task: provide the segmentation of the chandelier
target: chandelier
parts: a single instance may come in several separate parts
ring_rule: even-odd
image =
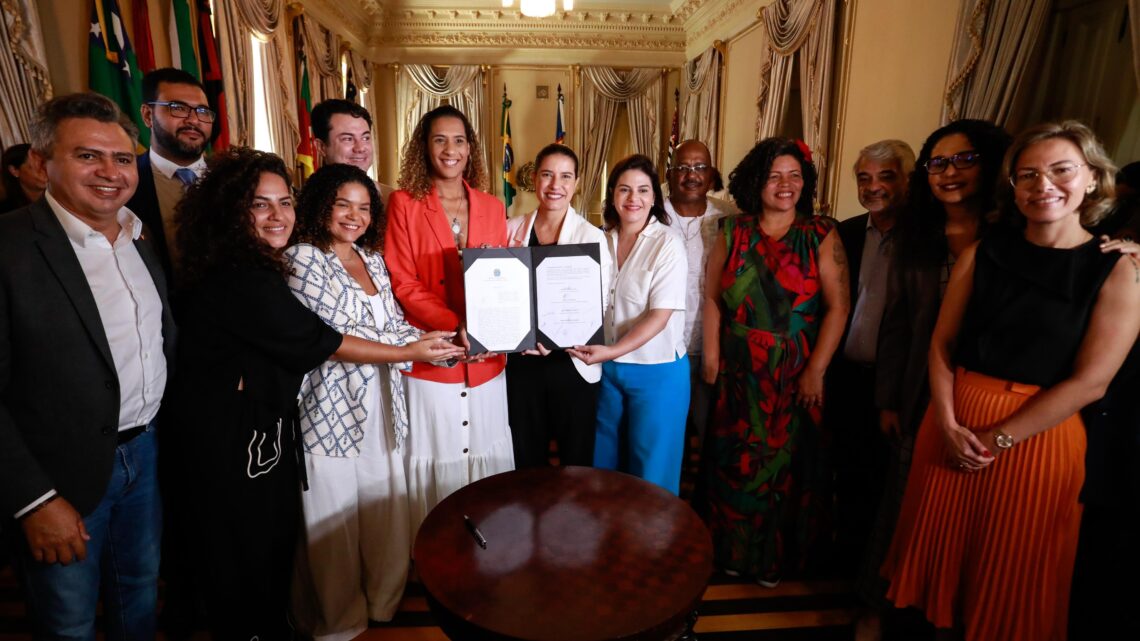
[[[542,18],[553,15],[556,9],[556,0],[519,0],[519,9],[522,14],[529,17]],[[562,0],[562,6],[564,11],[569,11],[573,10],[573,0]],[[502,7],[507,8],[513,6],[515,0],[502,0]]]

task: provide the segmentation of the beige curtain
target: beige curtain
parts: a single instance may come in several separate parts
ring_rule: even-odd
[[[297,146],[300,139],[294,95],[295,80],[285,25],[285,0],[229,0],[215,4],[227,104],[235,106],[229,110],[231,144],[252,145],[255,104],[252,98],[253,82],[263,82],[266,89],[266,114],[275,152],[285,160],[287,167],[294,168]],[[251,35],[265,43],[265,61],[264,78],[252,78]]]
[[[0,146],[4,147],[28,141],[29,135],[27,126],[39,104],[53,96],[38,13],[34,0],[0,0],[0,35],[4,39],[0,43],[0,99],[5,107],[0,110]]]
[[[351,49],[346,52],[346,57],[349,69],[351,69],[355,85],[359,89],[366,89],[371,90],[373,79],[372,63]]]
[[[1140,0],[1129,0],[1128,7],[1128,12],[1130,19],[1130,28],[1132,44],[1133,60],[1134,70],[1138,86],[1140,89]]]
[[[303,30],[304,50],[310,74],[310,89],[313,89],[313,79],[320,79],[314,97],[314,104],[327,99],[344,97],[340,58],[340,37],[306,15],[302,15],[299,20]]]
[[[486,168],[491,169],[488,136],[491,130],[486,126],[488,109],[483,82],[483,69],[478,65],[456,65],[448,67],[441,78],[429,64],[409,64],[401,66],[397,82],[397,130],[400,153],[420,120],[426,113],[443,104],[449,104],[466,114],[480,141]]]
[[[581,188],[577,194],[579,210],[586,211],[591,198],[599,188],[605,162],[609,152],[610,141],[621,103],[626,103],[632,140],[635,152],[645,154],[656,161],[659,154],[659,126],[662,110],[662,77],[659,68],[639,68],[621,72],[609,67],[582,67],[581,107],[575,111],[582,114],[582,131],[590,133],[584,139],[581,156]]]
[[[945,92],[942,119],[943,123],[963,118],[977,118],[1004,124],[1010,115],[1018,89],[1035,48],[1044,30],[1052,4],[1051,0],[965,0],[961,6],[953,51],[952,65]],[[1132,6],[1140,4],[1132,0]]]
[[[695,139],[700,141],[708,147],[712,160],[716,161],[718,149],[718,131],[720,88],[720,70],[723,63],[721,52],[715,47],[711,47],[698,57],[685,63],[683,70],[685,87],[680,128],[682,140]]]
[[[777,0],[761,10],[760,18],[763,25],[768,56],[761,59],[758,95],[757,141],[778,134],[787,112],[793,77],[795,57],[799,53],[800,86],[804,141],[811,150],[819,176],[817,195],[821,197],[826,193],[828,126],[833,50],[832,46],[836,12],[835,0]],[[829,211],[829,203],[819,203],[820,210]]]
[[[826,195],[827,150],[831,75],[833,56],[832,44],[836,13],[835,0],[779,0],[761,9],[760,19],[763,25],[768,56],[761,60],[757,102],[758,114],[756,140],[760,140],[778,134],[787,112],[793,77],[795,56],[799,54],[801,106],[804,141],[811,150],[819,176],[817,195]],[[819,203],[821,211],[829,211],[828,203]]]

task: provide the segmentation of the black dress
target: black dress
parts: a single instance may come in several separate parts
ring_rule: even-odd
[[[297,395],[304,374],[328,359],[343,338],[293,297],[280,273],[265,269],[219,269],[183,294],[179,367],[174,387],[173,428],[165,456],[183,482],[182,503],[173,507],[186,510],[184,519],[174,519],[191,533],[189,554],[195,560],[196,584],[206,605],[208,621],[215,639],[276,639],[291,636],[286,621],[294,548],[300,521],[300,451],[297,434]]]
[[[557,350],[545,357],[511,353],[506,365],[509,424],[511,428],[516,469],[549,466],[549,446],[552,438],[557,442],[559,464],[564,465],[592,466],[593,459],[596,411],[600,382],[590,383],[581,378],[568,352]],[[528,246],[540,245],[533,228]]]

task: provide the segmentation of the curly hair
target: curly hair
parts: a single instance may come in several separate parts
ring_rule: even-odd
[[[763,212],[762,192],[767,184],[772,165],[777,157],[786,155],[795,158],[800,165],[803,177],[803,187],[795,208],[797,214],[806,216],[812,215],[814,210],[813,203],[818,177],[814,163],[806,158],[799,145],[793,139],[773,137],[758,142],[729,175],[729,191],[743,212],[751,214],[759,214]]]
[[[983,216],[979,223],[979,235],[984,234],[987,223],[994,222],[991,213],[996,211],[996,190],[1003,157],[1012,140],[1011,136],[1002,128],[988,121],[972,119],[962,119],[950,123],[934,131],[923,144],[908,183],[908,201],[899,214],[896,233],[899,239],[894,243],[903,264],[912,264],[933,259],[942,260],[944,256],[946,213],[943,204],[936,199],[930,186],[926,163],[931,159],[934,146],[948,136],[960,134],[966,137],[975,151],[980,154],[980,172],[978,193],[975,197]]]
[[[658,221],[665,225],[671,225],[670,217],[664,207],[664,200],[658,174],[651,159],[644,155],[634,154],[623,159],[613,167],[607,180],[606,194],[604,205],[603,217],[607,230],[619,227],[621,222],[619,214],[614,203],[614,191],[621,175],[632,170],[640,171],[649,177],[654,195],[654,202],[650,212]]]
[[[1001,203],[1000,216],[1002,221],[1019,227],[1024,225],[1025,219],[1017,209],[1014,199],[1014,190],[1008,179],[1014,172],[1021,154],[1030,146],[1051,139],[1069,140],[1080,151],[1094,178],[1094,191],[1085,194],[1079,208],[1081,224],[1086,228],[1093,227],[1105,217],[1114,204],[1116,167],[1091,129],[1079,121],[1069,120],[1061,122],[1042,123],[1029,128],[1017,136],[1009,148],[1002,163],[999,198]]]
[[[488,182],[487,173],[477,135],[465,114],[451,105],[442,105],[425,114],[417,125],[404,148],[398,180],[399,188],[408,192],[417,200],[423,199],[432,189],[431,160],[429,156],[429,142],[432,126],[437,119],[445,117],[457,118],[463,123],[469,147],[469,153],[463,177],[472,188],[486,192]]]
[[[334,203],[342,186],[355,183],[361,185],[368,191],[370,202],[370,221],[365,231],[354,244],[372,252],[381,250],[386,220],[386,216],[380,195],[375,184],[364,171],[352,165],[342,164],[330,164],[322,167],[309,178],[299,196],[296,207],[297,220],[292,242],[311,244],[326,252],[332,246],[333,240],[329,227]]]
[[[289,185],[290,179],[282,159],[274,154],[243,147],[231,147],[214,155],[208,160],[206,174],[190,187],[175,209],[176,241],[179,258],[179,277],[183,284],[190,285],[200,281],[214,269],[221,267],[247,267],[271,269],[285,274],[287,270],[279,252],[261,240],[256,231],[250,211],[261,176],[266,173],[278,175]]]

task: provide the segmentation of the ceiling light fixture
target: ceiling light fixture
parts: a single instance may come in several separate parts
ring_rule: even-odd
[[[556,9],[556,0],[519,0],[519,7],[520,11],[524,16],[536,18],[541,18],[548,17],[554,14]],[[573,0],[562,0],[563,11],[569,11],[573,10],[574,4]],[[502,7],[509,8],[513,6],[515,0],[502,0]]]

